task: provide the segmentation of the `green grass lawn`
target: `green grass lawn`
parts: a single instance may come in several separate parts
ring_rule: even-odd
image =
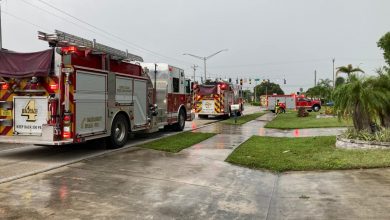
[[[390,150],[348,150],[335,148],[335,136],[317,137],[288,138],[272,137],[265,137],[253,136],[237,148],[226,160],[227,162],[252,168],[263,169],[267,169],[278,172],[289,171],[316,170],[329,170],[346,169],[367,168],[390,167]]]
[[[170,136],[157,140],[137,146],[140,147],[164,151],[175,153],[180,151],[191,146],[209,138],[217,134],[213,133],[200,133],[185,132]]]
[[[237,123],[235,123],[235,121],[234,117],[232,117],[229,119],[222,121],[222,123],[234,125],[241,125],[247,122],[255,119],[265,114],[264,112],[259,112],[261,113],[256,113],[240,116],[237,119]]]
[[[352,126],[352,122],[343,120],[341,121],[337,118],[315,118],[320,112],[310,112],[308,117],[298,117],[297,112],[293,111],[289,111],[284,114],[279,114],[275,119],[265,125],[266,128],[289,129],[304,128],[316,128],[337,127],[341,127]]]

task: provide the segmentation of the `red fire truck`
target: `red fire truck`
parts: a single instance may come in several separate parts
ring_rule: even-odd
[[[39,32],[39,39],[47,41],[52,49],[34,53],[17,53],[4,50],[0,52],[0,142],[17,143],[28,143],[42,145],[59,145],[84,142],[90,140],[100,138],[107,138],[109,147],[115,148],[123,146],[127,141],[130,132],[139,132],[148,133],[157,131],[161,127],[170,125],[176,130],[183,130],[186,119],[191,120],[191,98],[189,82],[185,80],[184,71],[177,68],[168,68],[169,77],[159,77],[163,74],[142,68],[142,58],[98,43],[59,31],[55,31],[55,35]],[[163,93],[160,85],[165,84]],[[161,67],[169,65],[157,64]]]
[[[242,92],[239,85],[234,85],[228,82],[222,81],[207,81],[203,84],[194,84],[195,109],[195,113],[197,113],[199,118],[206,118],[209,116],[220,116],[229,117],[232,115],[231,106],[239,104],[239,108],[237,114],[241,115],[243,111],[243,105]]]
[[[273,113],[275,109],[275,103],[279,100],[280,105],[278,106],[282,109],[280,110],[293,109],[295,110],[301,107],[303,107],[308,111],[313,111],[318,112],[321,108],[321,101],[317,100],[308,99],[302,95],[298,95],[292,94],[290,95],[271,95],[267,96],[267,110],[271,110]]]

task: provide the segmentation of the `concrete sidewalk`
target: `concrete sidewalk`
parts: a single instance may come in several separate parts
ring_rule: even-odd
[[[177,154],[134,148],[128,151],[91,159],[59,169],[0,185],[0,218],[21,219],[187,219],[389,219],[388,205],[390,201],[390,169],[319,172],[295,172],[278,175],[269,172],[249,169],[232,165],[223,161],[231,151],[253,134],[258,133],[270,115],[264,115],[257,121],[253,121],[241,126],[226,126],[219,123],[203,128],[203,131],[221,131],[222,133]]]

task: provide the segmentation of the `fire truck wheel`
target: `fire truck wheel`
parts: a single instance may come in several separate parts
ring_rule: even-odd
[[[119,148],[123,146],[127,143],[128,137],[129,123],[128,125],[127,120],[123,114],[118,114],[114,119],[111,129],[111,135],[109,138],[108,148]]]
[[[321,107],[319,105],[315,105],[312,107],[315,112],[318,112],[319,111]]]
[[[182,131],[184,129],[185,125],[186,115],[184,110],[182,108],[179,112],[178,118],[178,122],[177,123],[173,125],[173,129],[176,131]]]

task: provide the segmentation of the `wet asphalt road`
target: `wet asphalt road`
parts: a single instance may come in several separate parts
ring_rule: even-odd
[[[22,144],[0,144],[0,183],[9,181],[18,178],[34,174],[56,168],[88,158],[111,153],[118,150],[107,150],[104,144],[101,140],[90,142],[84,144],[46,147]],[[118,151],[120,151],[141,144],[141,143],[170,135],[176,134],[176,132],[168,131],[160,131],[160,132],[131,138],[126,146]],[[203,126],[217,122],[222,119],[214,116],[207,119],[201,119],[195,118],[195,120],[186,122],[185,131],[197,129]],[[245,114],[249,114],[260,111],[259,107],[247,106],[245,110]]]
[[[390,169],[382,169],[324,172],[295,172],[278,175],[264,171],[253,170],[229,164],[223,161],[231,151],[253,134],[272,134],[276,136],[305,136],[317,133],[313,130],[283,131],[271,131],[262,128],[271,115],[266,115],[258,120],[250,122],[242,126],[231,126],[218,123],[199,129],[194,132],[221,131],[222,133],[182,151],[177,154],[166,153],[152,150],[133,148],[88,159],[47,172],[6,183],[0,184],[0,216],[13,219],[105,219],[109,218],[118,219],[369,219],[390,219],[390,214],[387,210],[390,199]],[[341,132],[337,129],[325,129],[319,132],[322,136]]]
[[[176,134],[176,132],[170,131],[160,131],[160,132],[131,138],[126,146],[121,149],[115,150],[107,150],[102,140],[93,141],[82,144],[61,146],[51,146],[47,147],[22,144],[0,144],[0,183],[33,174],[56,168],[88,158],[111,153],[119,150],[120,151],[142,143],[148,141],[167,136]],[[185,131],[193,130],[206,125],[220,121],[220,118],[210,118],[208,119],[196,120],[186,122]]]

